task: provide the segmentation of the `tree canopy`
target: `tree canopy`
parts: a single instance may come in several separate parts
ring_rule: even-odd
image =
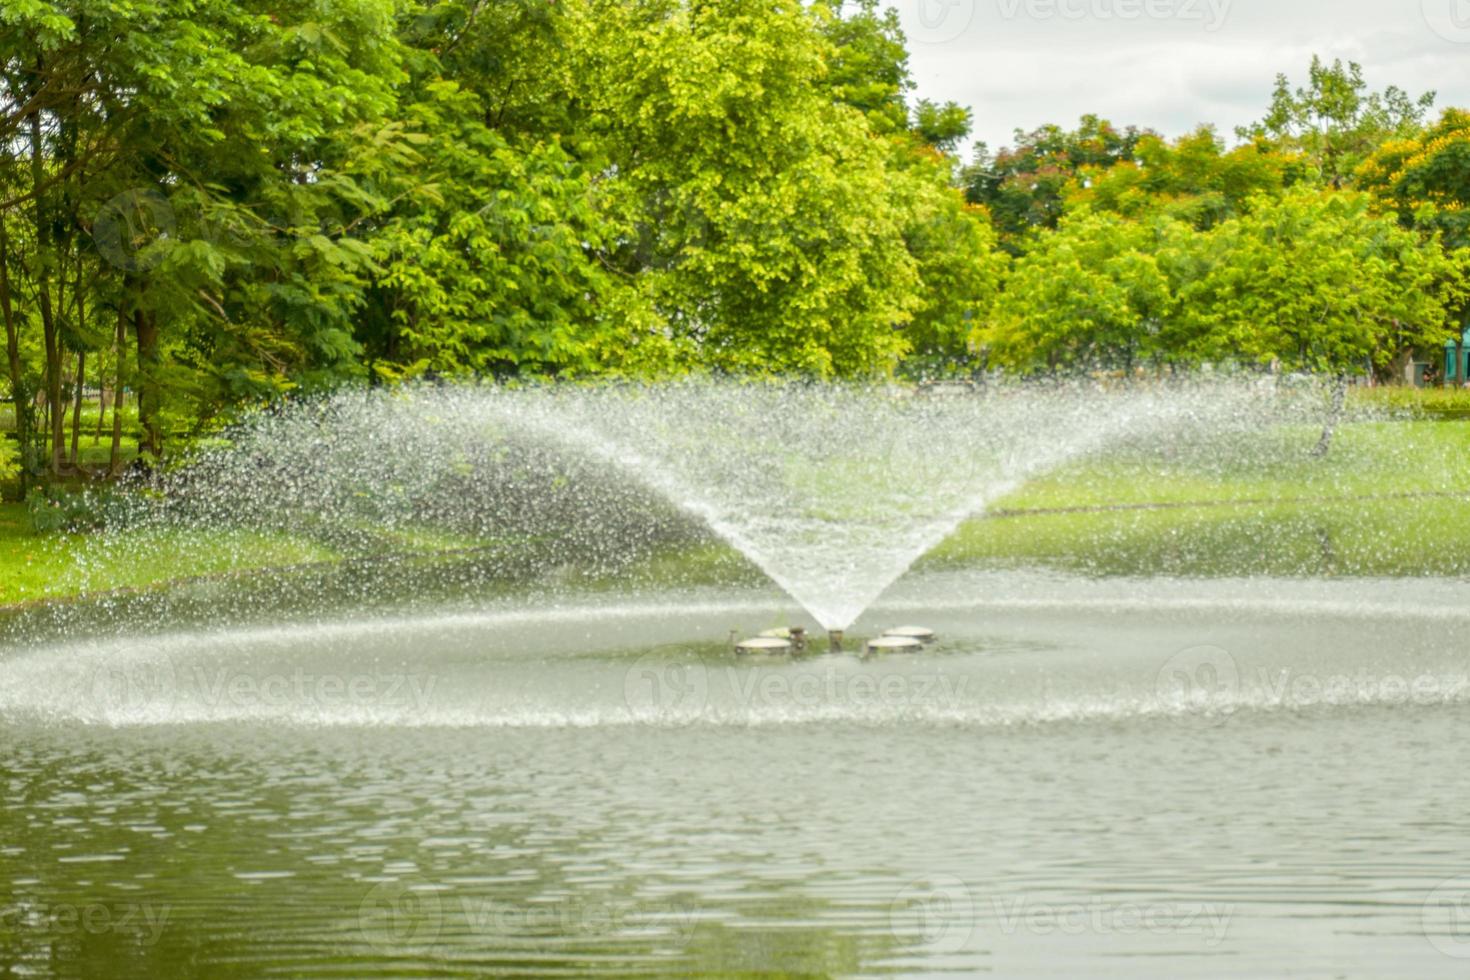
[[[1086,115],[1075,130],[1045,124],[961,166],[970,109],[916,97],[897,14],[877,1],[661,0],[285,0],[0,0],[0,307],[14,436],[0,458],[29,477],[75,469],[82,403],[91,396],[112,412],[111,471],[123,465],[125,434],[150,461],[268,401],[343,384],[394,384],[410,378],[661,377],[690,371],[835,377],[1142,368],[1209,361],[1342,372],[1379,368],[1412,347],[1436,344],[1463,315],[1470,126],[1459,109],[1426,123],[1432,97],[1368,91],[1358,66],[1313,62],[1304,88],[1280,79],[1266,116],[1230,145],[1208,126],[1176,138]]]

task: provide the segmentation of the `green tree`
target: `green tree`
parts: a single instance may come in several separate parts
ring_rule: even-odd
[[[62,382],[67,347],[84,351],[112,332],[103,322],[115,314],[134,334],[142,452],[157,458],[162,451],[163,415],[180,398],[192,409],[282,385],[293,375],[349,367],[354,353],[348,321],[367,254],[337,241],[360,202],[334,172],[358,130],[391,110],[397,54],[391,0],[268,3],[197,0],[185,10],[160,0],[97,4],[58,0],[0,0],[0,186],[0,245],[7,332],[40,331],[53,472],[60,468],[64,413]],[[12,373],[13,395],[25,387]]]
[[[1198,238],[1199,273],[1179,287],[1181,347],[1201,359],[1239,359],[1260,364],[1275,363],[1286,370],[1342,375],[1388,364],[1404,348],[1441,346],[1449,334],[1448,306],[1462,290],[1455,280],[1465,256],[1446,252],[1437,238],[1426,242],[1400,227],[1393,216],[1374,213],[1368,195],[1354,192],[1320,193],[1296,191],[1278,200],[1257,198],[1248,214]]]
[[[1169,277],[1160,267],[1157,252],[1176,231],[1166,219],[1155,225],[1130,221],[1111,214],[1084,211],[1064,219],[1056,231],[1038,233],[1015,264],[988,322],[976,332],[975,342],[986,349],[992,363],[1023,373],[1082,367],[1105,367],[1129,370],[1167,352],[1160,349],[1156,339],[1176,308]]]
[[[1095,115],[1085,115],[1074,132],[1049,124],[1029,133],[1017,130],[1015,145],[992,154],[984,144],[978,145],[973,162],[964,169],[963,179],[968,201],[987,208],[1005,245],[1012,252],[1022,251],[1033,229],[1055,229],[1066,211],[1068,189],[1084,169],[1093,174],[1136,159],[1134,150],[1147,132],[1131,127],[1121,131]]]
[[[1259,195],[1279,195],[1283,190],[1307,179],[1307,168],[1299,157],[1278,153],[1263,143],[1243,145],[1227,151],[1222,141],[1211,128],[1203,127],[1172,142],[1150,133],[1140,137],[1134,149],[1134,158],[1109,166],[1083,166],[1067,188],[1066,207],[1089,207],[1137,218],[1160,214],[1175,217],[1203,231],[1241,213],[1248,200]]]
[[[1464,297],[1464,277],[1470,252],[1446,252],[1437,236],[1425,240],[1400,226],[1394,216],[1374,213],[1369,195],[1355,192],[1314,193],[1300,190],[1277,200],[1257,199],[1249,213],[1199,238],[1192,279],[1178,288],[1179,317],[1172,343],[1180,355],[1207,360],[1234,360],[1338,377],[1334,405],[1316,452],[1327,453],[1342,407],[1348,376],[1386,368],[1406,349],[1439,349],[1451,335],[1451,312]]]
[[[1314,55],[1309,70],[1308,85],[1293,89],[1286,74],[1278,75],[1270,109],[1264,119],[1236,131],[1245,140],[1263,140],[1280,149],[1306,155],[1322,182],[1337,189],[1346,185],[1357,167],[1386,139],[1407,137],[1417,132],[1436,98],[1433,92],[1415,98],[1393,85],[1379,93],[1369,91],[1360,64],[1335,60],[1330,66]]]
[[[960,190],[949,185],[950,160],[931,152],[927,154],[905,151],[910,158],[904,170],[894,166],[893,186],[901,212],[907,216],[903,233],[905,247],[916,263],[920,284],[919,303],[905,332],[911,350],[905,366],[912,373],[949,374],[969,367],[972,335],[985,320],[999,292],[1010,258],[1000,247],[985,209],[966,203]]]
[[[617,226],[617,238],[599,252],[601,262],[633,282],[658,315],[669,338],[690,359],[722,370],[793,371],[821,376],[861,374],[890,369],[908,346],[900,329],[918,305],[918,275],[902,239],[904,217],[893,205],[883,143],[874,139],[862,112],[832,100],[825,83],[832,47],[813,26],[814,14],[793,0],[770,3],[745,0],[714,4],[653,0],[632,4],[598,1],[581,9],[577,98],[590,109],[601,153],[599,192]]]
[[[1452,108],[1446,110],[1437,124],[1409,139],[1391,140],[1380,147],[1359,169],[1357,175],[1359,186],[1375,195],[1389,208],[1397,212],[1406,225],[1440,232],[1450,247],[1470,247],[1470,111]]]
[[[426,371],[487,376],[583,374],[656,368],[660,334],[630,330],[637,312],[619,303],[628,291],[622,281],[594,260],[591,250],[605,243],[610,230],[595,206],[590,176],[557,142],[519,151],[483,123],[484,103],[452,82],[436,78],[424,86],[424,100],[406,107],[405,132],[393,134],[396,152],[375,154],[361,182],[391,204],[375,217],[370,239],[378,269],[357,329],[380,377],[397,378]]]

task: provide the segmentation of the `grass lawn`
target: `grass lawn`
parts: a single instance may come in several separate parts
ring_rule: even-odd
[[[1144,447],[1078,463],[1037,479],[994,505],[988,515],[968,522],[923,561],[932,567],[953,564],[1030,565],[1087,574],[1128,575],[1470,575],[1470,550],[1462,547],[1460,530],[1470,509],[1470,424],[1452,421],[1404,421],[1346,425],[1326,460],[1309,457],[1316,429],[1282,430],[1237,441],[1187,446]],[[94,590],[144,587],[171,580],[295,564],[333,561],[340,556],[320,540],[224,532],[153,532],[146,547],[132,547],[125,536],[106,549],[91,548],[85,535],[35,534],[24,505],[3,503],[0,507],[0,607]],[[384,536],[383,549],[431,555],[484,544],[428,530]],[[655,561],[648,570],[716,578],[727,564],[705,547]]]
[[[1470,575],[1470,550],[1461,547],[1459,530],[1470,511],[1470,423],[1418,421],[1357,424],[1344,427],[1327,459],[1314,459],[1308,452],[1318,436],[1314,429],[1282,430],[1247,444],[1221,446],[1213,456],[1207,447],[1191,447],[1176,459],[1156,453],[1093,461],[1055,471],[996,504],[988,518],[968,522],[926,559],[933,563],[1031,564],[1093,574],[1243,575],[1247,574]]]
[[[136,547],[123,535],[111,548],[90,550],[87,535],[58,533],[39,534],[32,530],[29,514],[23,504],[0,504],[0,607],[43,599],[72,596],[82,592],[145,587],[177,579],[215,575],[235,571],[333,560],[337,555],[317,542],[256,534],[216,532],[177,532],[176,543],[156,532],[150,534],[146,547]]]

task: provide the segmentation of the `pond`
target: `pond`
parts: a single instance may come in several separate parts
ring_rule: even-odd
[[[13,642],[0,652],[0,975],[36,977],[679,975],[1463,976],[1470,954],[1470,821],[1463,806],[1470,788],[1470,678],[1460,644],[1470,620],[1470,582],[1442,579],[1091,579],[1032,571],[934,570],[909,575],[851,626],[840,654],[820,639],[800,657],[737,658],[728,637],[806,620],[774,587],[672,589],[631,598],[571,591],[552,601],[465,600],[400,614],[353,609],[195,629],[176,625]],[[904,623],[933,627],[939,638],[920,652],[862,656],[863,639]]]

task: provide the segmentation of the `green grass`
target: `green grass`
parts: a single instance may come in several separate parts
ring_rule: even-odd
[[[1031,483],[994,506],[988,518],[970,521],[927,558],[931,564],[979,563],[1041,566],[1094,574],[1249,575],[1470,575],[1470,549],[1463,547],[1461,530],[1470,514],[1470,425],[1422,421],[1357,424],[1344,427],[1327,459],[1314,459],[1308,451],[1318,436],[1314,429],[1284,430],[1246,444],[1194,447],[1174,459],[1165,454],[1140,454],[1072,466]]]
[[[0,606],[15,605],[42,599],[72,596],[84,591],[144,588],[182,578],[204,577],[245,570],[334,560],[337,554],[315,542],[278,536],[224,532],[148,532],[146,542],[123,535],[108,548],[88,547],[95,542],[85,534],[35,533],[25,504],[0,503]]]
[[[1415,417],[1449,419],[1470,419],[1470,389],[1460,388],[1418,388],[1403,386],[1387,386],[1383,387],[1352,389],[1352,401],[1356,406],[1386,409],[1407,412]]]
[[[1464,545],[1464,528],[1470,516],[1470,425],[1456,422],[1401,421],[1345,425],[1326,460],[1308,455],[1319,433],[1310,427],[1184,446],[1142,447],[1082,462],[1039,478],[994,505],[988,515],[968,522],[924,560],[927,565],[1030,566],[1101,575],[1470,575],[1470,549]],[[36,534],[24,505],[0,504],[0,607],[94,590],[143,588],[174,580],[307,563],[331,563],[341,558],[326,535],[297,536],[188,531],[149,532],[147,541],[122,536],[103,549],[83,534]],[[700,545],[644,563],[635,576],[643,580],[729,581],[750,571],[720,548]],[[382,533],[374,548],[451,559],[460,550],[484,547],[487,543],[430,529]]]

